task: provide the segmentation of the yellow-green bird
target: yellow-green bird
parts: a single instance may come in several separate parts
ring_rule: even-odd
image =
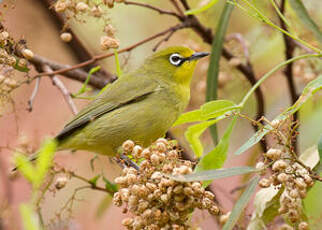
[[[158,138],[163,136],[184,110],[189,101],[190,95],[190,84],[196,64],[199,59],[208,55],[209,53],[201,52],[197,52],[185,47],[169,47],[154,54],[146,60],[139,68],[132,72],[121,77],[109,86],[109,88],[76,115],[55,138],[58,142],[58,149],[86,150],[110,156],[116,155],[118,149],[124,141],[131,140],[143,146],[148,146]]]

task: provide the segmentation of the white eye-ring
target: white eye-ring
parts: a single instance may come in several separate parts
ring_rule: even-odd
[[[182,62],[184,58],[180,55],[176,53],[172,54],[169,58],[170,63],[175,66],[179,66]]]

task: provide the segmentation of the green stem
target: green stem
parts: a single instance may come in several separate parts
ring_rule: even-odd
[[[310,58],[315,57],[322,57],[322,54],[306,54],[300,56],[294,57],[279,64],[272,69],[268,72],[259,80],[256,83],[248,92],[240,103],[239,105],[242,107],[244,106],[246,102],[249,98],[260,85],[261,84],[269,77],[278,70],[284,66],[292,62],[302,59]]]
[[[295,40],[307,47],[311,49],[317,53],[321,53],[322,51],[316,47],[315,47],[301,39],[296,36],[291,34],[287,31],[283,30],[283,29],[276,25],[268,18],[259,10],[252,4],[247,0],[241,0],[243,1],[252,9],[255,11],[260,19],[272,27],[285,34]],[[234,2],[237,6],[239,6],[238,3]]]
[[[290,23],[288,22],[286,18],[281,12],[279,8],[276,4],[274,0],[270,0],[271,3],[279,16],[283,21],[287,27],[290,27]]]

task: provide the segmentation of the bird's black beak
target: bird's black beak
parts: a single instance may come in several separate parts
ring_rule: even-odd
[[[201,59],[200,58],[208,56],[210,53],[206,52],[197,52],[195,53],[187,59],[190,61],[195,60]]]

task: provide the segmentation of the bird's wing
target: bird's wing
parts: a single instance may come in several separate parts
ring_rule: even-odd
[[[123,106],[124,105],[129,104],[142,99],[156,91],[160,86],[156,80],[142,76],[135,77],[133,76],[124,76],[112,84],[106,90],[100,97],[96,99],[92,102],[75,116],[64,128],[56,137],[59,142],[69,136],[77,130],[84,127],[90,122],[98,118],[103,115]]]

